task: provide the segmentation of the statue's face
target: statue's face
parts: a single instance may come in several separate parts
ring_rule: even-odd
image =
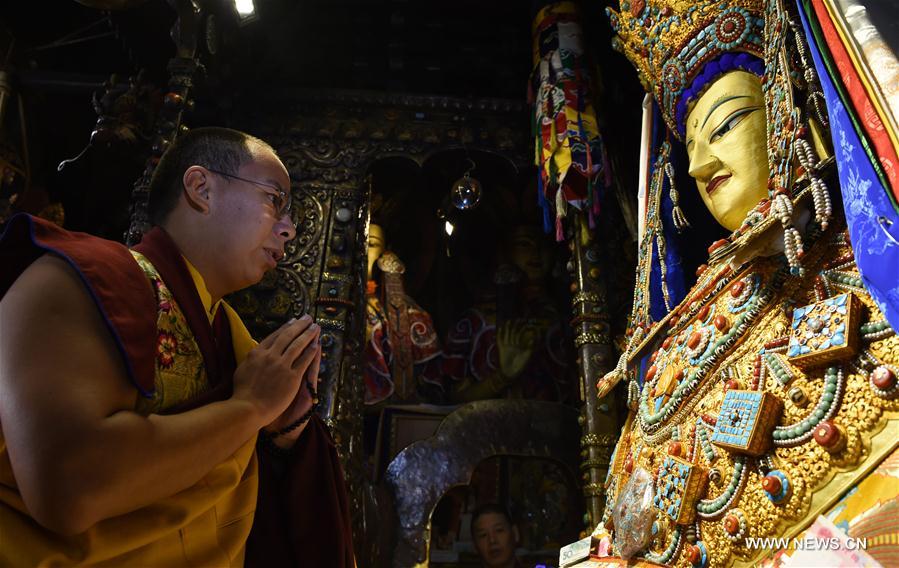
[[[716,220],[727,229],[733,231],[740,227],[748,212],[767,196],[768,164],[765,133],[766,125],[764,102],[760,79],[756,75],[743,71],[731,71],[715,81],[695,103],[687,116],[686,125],[686,140],[689,159],[689,174],[696,180],[701,198]]]
[[[368,250],[368,278],[371,279],[374,264],[380,256],[384,253],[385,247],[385,240],[383,228],[379,225],[372,223],[369,227]]]
[[[538,227],[520,226],[512,229],[508,238],[507,246],[508,260],[522,270],[532,284],[544,281],[551,268],[549,255],[545,244],[542,240],[543,236]]]

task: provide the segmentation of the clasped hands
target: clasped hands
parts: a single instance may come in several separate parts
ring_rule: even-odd
[[[292,447],[307,423],[291,428],[299,420],[308,415],[314,403],[318,386],[318,378],[322,354],[320,342],[320,328],[308,314],[298,319],[292,319],[268,336],[253,349],[235,371],[234,380],[234,398],[250,402],[258,413],[263,432],[274,437],[273,441],[280,447]],[[287,429],[291,431],[277,435]]]

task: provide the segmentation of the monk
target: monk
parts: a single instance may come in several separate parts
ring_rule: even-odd
[[[155,566],[295,565],[311,559],[315,565],[353,566],[345,490],[335,448],[313,407],[321,355],[319,328],[308,314],[288,322],[257,345],[223,297],[257,282],[283,257],[286,243],[294,238],[288,171],[268,144],[243,133],[221,128],[200,128],[180,136],[160,160],[151,183],[149,214],[155,226],[135,249],[80,233],[72,233],[25,214],[11,219],[0,243],[0,565],[44,566],[97,564]],[[327,536],[312,535],[317,524]]]

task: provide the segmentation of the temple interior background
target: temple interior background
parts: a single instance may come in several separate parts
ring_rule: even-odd
[[[541,207],[532,127],[535,41],[531,25],[544,2],[493,1],[413,2],[402,0],[256,0],[253,13],[239,13],[233,0],[37,0],[5,3],[0,12],[0,163],[16,171],[0,184],[0,223],[17,211],[31,212],[73,229],[127,242],[142,231],[141,203],[148,173],[168,142],[183,128],[216,125],[241,129],[272,143],[291,173],[298,235],[277,269],[256,286],[229,299],[258,340],[299,313],[312,313],[324,329],[324,417],[335,435],[348,478],[359,566],[412,565],[424,555],[432,566],[479,566],[469,535],[472,510],[489,502],[508,507],[521,528],[520,557],[531,564],[557,565],[559,548],[591,532],[603,505],[602,482],[626,415],[623,386],[597,401],[594,383],[618,360],[632,299],[637,247],[636,191],[643,89],[626,58],[611,49],[612,32],[600,0],[576,1],[584,44],[583,80],[595,110],[606,153],[605,178],[594,191],[593,216],[579,215],[558,229]],[[683,191],[683,207],[709,243],[724,236],[694,192]],[[506,353],[523,354],[514,372],[498,373],[497,345]],[[692,273],[706,258],[704,249],[685,249],[685,273]]]

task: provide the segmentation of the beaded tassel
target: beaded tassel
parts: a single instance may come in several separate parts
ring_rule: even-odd
[[[686,228],[691,226],[679,205],[679,194],[676,188],[673,169],[670,163],[666,161],[664,165],[664,170],[669,180],[670,197],[673,204],[672,217],[675,227],[679,232]]]
[[[832,206],[827,187],[818,175],[818,167],[820,163],[817,159],[816,154],[809,143],[804,138],[796,138],[794,142],[794,149],[801,165],[804,169],[810,182],[810,188],[814,203],[816,221],[821,225],[822,229],[826,230],[832,214]]]
[[[826,104],[823,93],[818,85],[817,75],[813,66],[808,60],[806,44],[800,34],[799,27],[793,19],[787,19],[788,23],[793,33],[794,41],[803,71],[803,76],[806,82],[808,93],[807,103],[815,110],[818,121],[823,125],[828,125],[829,121],[826,113],[822,111],[821,102]]]
[[[785,254],[787,258],[791,274],[798,275],[802,275],[803,271],[798,259],[804,254],[802,238],[797,230],[792,224],[793,206],[789,197],[784,193],[780,193],[775,196],[773,203],[772,211],[780,220],[784,230],[784,240]]]

